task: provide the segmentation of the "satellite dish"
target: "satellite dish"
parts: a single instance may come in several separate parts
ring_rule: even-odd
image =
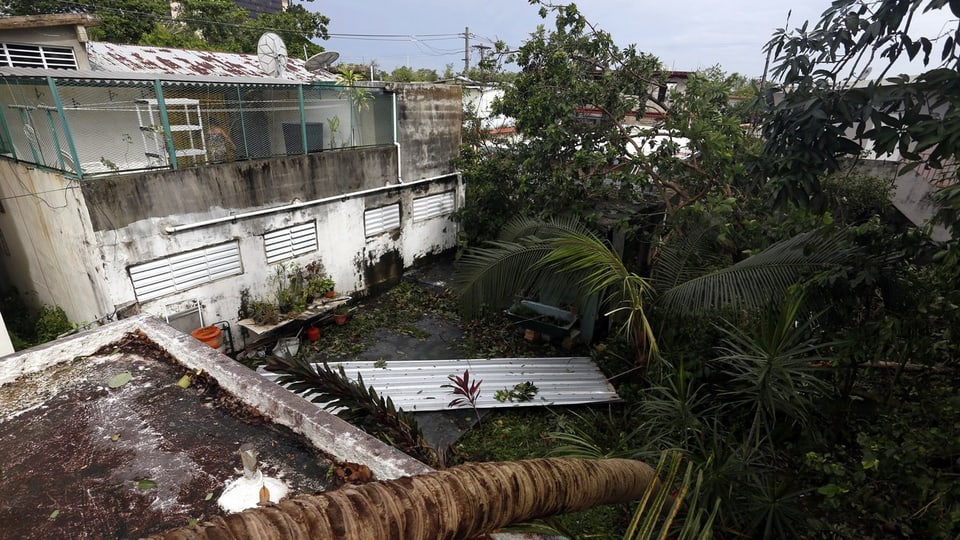
[[[278,78],[282,78],[286,67],[288,56],[287,49],[282,39],[276,33],[268,32],[262,35],[258,42],[257,47],[259,63],[262,71],[268,76]]]
[[[339,58],[339,53],[334,51],[325,51],[312,56],[305,62],[304,67],[308,72],[315,73],[324,70]]]

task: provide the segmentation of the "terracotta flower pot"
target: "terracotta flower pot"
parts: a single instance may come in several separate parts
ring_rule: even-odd
[[[330,290],[325,293],[325,297],[329,299],[335,298],[336,294],[334,290]]]
[[[345,314],[335,314],[334,316],[334,320],[337,325],[343,325],[346,323],[347,319],[347,315]]]
[[[306,337],[308,341],[314,342],[318,341],[321,335],[320,328],[315,326],[309,326],[306,331]]]

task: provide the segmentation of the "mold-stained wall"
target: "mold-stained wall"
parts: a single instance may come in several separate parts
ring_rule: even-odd
[[[461,86],[417,83],[391,85],[397,94],[399,135],[401,150],[400,159],[404,181],[443,174],[450,169],[450,160],[457,155],[461,141],[463,106]]]
[[[31,168],[9,161],[0,162],[0,218],[0,256],[9,284],[17,288],[25,300],[38,306],[44,304],[61,305],[74,321],[89,321],[113,309],[98,292],[107,278],[98,262],[97,248],[88,217],[88,211],[77,182],[56,174]]]

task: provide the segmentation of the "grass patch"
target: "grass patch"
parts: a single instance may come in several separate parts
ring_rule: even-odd
[[[463,461],[481,462],[486,461],[511,461],[545,456],[557,445],[547,434],[557,429],[556,416],[541,408],[525,408],[494,411],[484,417],[482,425],[476,426],[462,437],[455,445],[457,455]]]

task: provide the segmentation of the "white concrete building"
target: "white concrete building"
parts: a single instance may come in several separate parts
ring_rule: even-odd
[[[56,17],[57,24],[32,33],[8,20],[0,22],[0,42],[6,50],[33,50],[31,60],[0,59],[0,146],[0,264],[6,280],[35,304],[60,304],[72,321],[87,322],[145,312],[161,316],[192,310],[198,301],[203,322],[235,325],[242,288],[254,296],[269,296],[278,265],[321,263],[343,292],[363,291],[398,278],[403,269],[423,257],[455,247],[456,228],[450,217],[462,198],[459,176],[450,163],[460,144],[462,101],[460,88],[413,84],[338,88],[332,81],[303,81],[314,76],[274,79],[243,72],[256,61],[247,55],[149,50],[84,43],[86,18]],[[97,65],[126,70],[135,51],[142,71],[121,72],[86,69]],[[71,48],[74,65],[54,68],[44,63],[48,57],[67,58],[65,48]],[[182,74],[183,65],[193,62],[208,74]],[[51,50],[45,43],[48,35],[62,36]],[[22,67],[39,57],[42,67]],[[171,63],[171,73],[156,72]]]

